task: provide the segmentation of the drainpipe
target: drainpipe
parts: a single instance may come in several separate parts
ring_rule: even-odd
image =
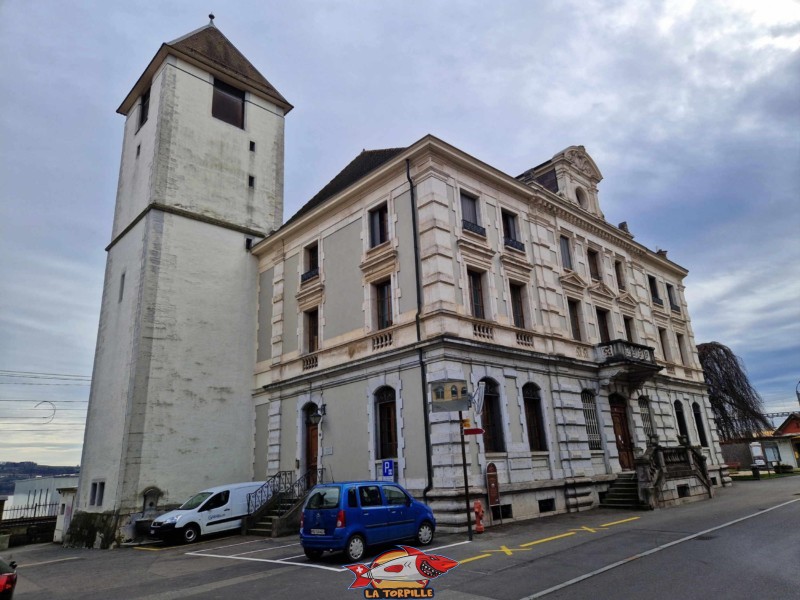
[[[412,226],[415,270],[416,293],[417,309],[415,317],[417,344],[421,343],[421,314],[423,305],[418,228],[417,217],[417,205],[414,185],[410,173],[410,159],[406,159],[406,174],[409,185],[412,207]],[[426,451],[427,484],[423,491],[423,500],[427,505],[427,494],[433,487],[433,475],[432,454],[430,432],[430,423],[427,402],[427,377],[424,359],[424,352],[421,346],[418,346],[418,359],[421,377],[421,393],[423,408],[424,427]]]

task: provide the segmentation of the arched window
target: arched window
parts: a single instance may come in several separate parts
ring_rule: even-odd
[[[703,423],[701,410],[700,406],[696,401],[692,405],[693,414],[696,428],[698,435],[699,440],[702,447],[708,447],[708,443],[706,434],[705,429]]]
[[[385,386],[378,389],[374,394],[376,423],[376,431],[377,437],[376,442],[377,458],[382,459],[397,458],[397,432],[395,391],[391,387]]]
[[[505,447],[502,423],[502,417],[498,384],[489,378],[481,380],[485,382],[484,403],[481,415],[481,421],[484,432],[483,436],[485,452],[505,452]]]
[[[643,396],[638,399],[638,403],[645,435],[649,437],[655,434],[650,404],[648,397]]]
[[[545,432],[545,425],[543,417],[543,410],[540,391],[539,387],[531,382],[523,386],[522,390],[529,443],[531,451],[544,451],[548,450]]]
[[[583,409],[588,437],[588,441],[590,450],[602,450],[602,444],[594,394],[592,391],[584,390],[581,395]]]
[[[679,435],[688,437],[688,431],[684,413],[683,405],[680,400],[676,400],[674,403],[676,417]]]

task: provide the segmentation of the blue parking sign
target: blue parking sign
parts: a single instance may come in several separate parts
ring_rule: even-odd
[[[382,460],[382,474],[384,478],[389,478],[394,479],[394,468],[395,460]]]

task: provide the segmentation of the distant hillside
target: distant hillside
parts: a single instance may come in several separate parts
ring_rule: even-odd
[[[9,495],[13,494],[14,488],[14,482],[18,480],[33,478],[39,476],[43,477],[47,476],[77,474],[80,470],[80,466],[55,466],[39,465],[34,462],[0,462],[0,495]]]

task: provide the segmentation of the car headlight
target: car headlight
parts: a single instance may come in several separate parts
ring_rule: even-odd
[[[180,517],[180,516],[175,515],[177,516],[172,516],[168,518],[161,521],[162,525],[167,525],[176,524]]]

